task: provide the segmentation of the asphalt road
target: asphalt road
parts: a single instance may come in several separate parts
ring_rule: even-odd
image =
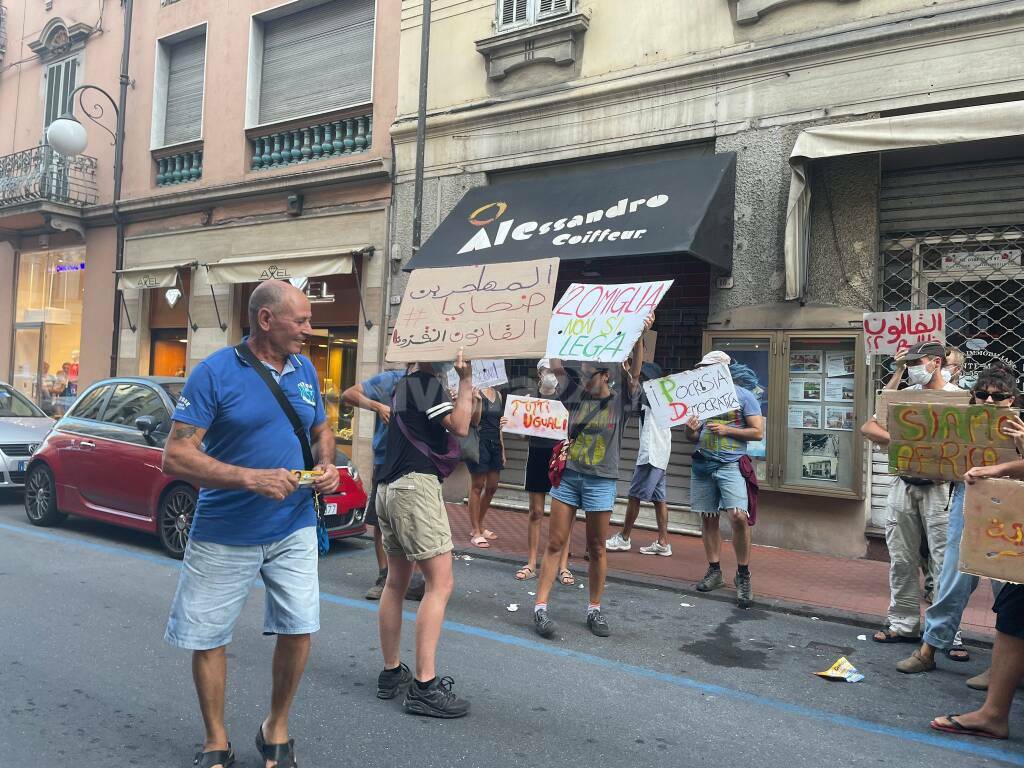
[[[983,696],[963,686],[989,659],[978,650],[969,664],[942,663],[942,672],[906,678],[892,667],[909,649],[858,640],[864,629],[755,609],[745,611],[691,594],[612,583],[604,601],[614,635],[605,641],[589,635],[584,624],[586,590],[557,587],[551,605],[561,638],[550,642],[535,637],[530,626],[533,582],[516,583],[508,565],[477,558],[456,562],[456,588],[440,653],[440,671],[456,678],[456,691],[473,702],[471,716],[455,722],[416,718],[374,696],[379,659],[375,605],[361,598],[375,571],[368,540],[337,544],[321,563],[322,623],[291,725],[301,766],[316,766],[660,766],[847,766],[1024,765],[1024,722],[1018,710],[1010,728],[1017,736],[1004,744],[948,737],[928,730],[930,717],[974,708]],[[187,654],[164,644],[162,634],[179,569],[149,537],[74,518],[54,530],[30,527],[16,495],[0,498],[0,766],[99,768],[128,765],[155,767],[188,766],[202,735]],[[241,767],[260,766],[252,741],[267,704],[272,640],[261,637],[262,595],[257,587],[244,612],[230,652],[228,720]],[[859,684],[831,683],[811,675],[846,654],[867,677]]]

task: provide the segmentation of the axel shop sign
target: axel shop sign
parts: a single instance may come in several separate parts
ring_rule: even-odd
[[[728,366],[720,363],[646,382],[643,385],[654,417],[659,426],[667,428],[683,425],[694,415],[701,421],[739,408],[739,402]]]
[[[508,421],[502,431],[510,433],[560,440],[567,439],[568,410],[560,401],[533,397],[509,395],[506,400],[504,415]]]
[[[571,284],[555,306],[549,327],[545,357],[566,360],[582,360],[600,362],[621,362],[626,359],[643,331],[644,321],[656,308],[674,281],[667,281],[613,285]]]

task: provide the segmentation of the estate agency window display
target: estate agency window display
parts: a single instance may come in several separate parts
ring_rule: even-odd
[[[789,492],[859,499],[864,497],[863,480],[864,446],[858,431],[865,410],[864,383],[866,372],[862,336],[855,331],[705,332],[704,350],[719,349],[731,355],[734,382],[752,391],[760,403],[765,422],[765,440],[747,445],[762,487]]]

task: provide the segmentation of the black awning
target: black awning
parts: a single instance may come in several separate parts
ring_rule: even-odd
[[[689,254],[727,273],[732,265],[735,180],[735,153],[725,153],[695,158],[623,165],[620,170],[565,174],[564,179],[556,173],[543,181],[518,181],[472,188],[405,266],[406,270],[518,261],[552,257],[571,260],[675,254]]]

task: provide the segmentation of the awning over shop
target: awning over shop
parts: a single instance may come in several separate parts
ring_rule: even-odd
[[[115,271],[118,275],[118,289],[122,291],[132,289],[171,288],[178,284],[178,270],[195,266],[196,262],[192,261],[179,261],[169,263],[153,264],[133,267]]]
[[[1024,134],[1024,100],[1006,103],[968,107],[816,127],[799,134],[790,158],[791,180],[787,210],[785,245],[786,277],[786,299],[803,299],[806,288],[808,236],[810,202],[809,161],[823,158],[984,140]]]
[[[365,245],[347,245],[334,248],[273,254],[256,254],[226,258],[206,264],[210,284],[223,284],[261,282],[270,279],[284,280],[351,273],[353,269],[353,255],[363,253],[369,247]]]
[[[579,172],[537,181],[517,181],[473,188],[467,193],[407,264],[405,270],[529,260],[556,256],[563,260],[585,260],[612,257],[689,254],[727,273],[732,265],[735,176],[735,154],[727,153],[685,159],[626,164],[618,171]]]

